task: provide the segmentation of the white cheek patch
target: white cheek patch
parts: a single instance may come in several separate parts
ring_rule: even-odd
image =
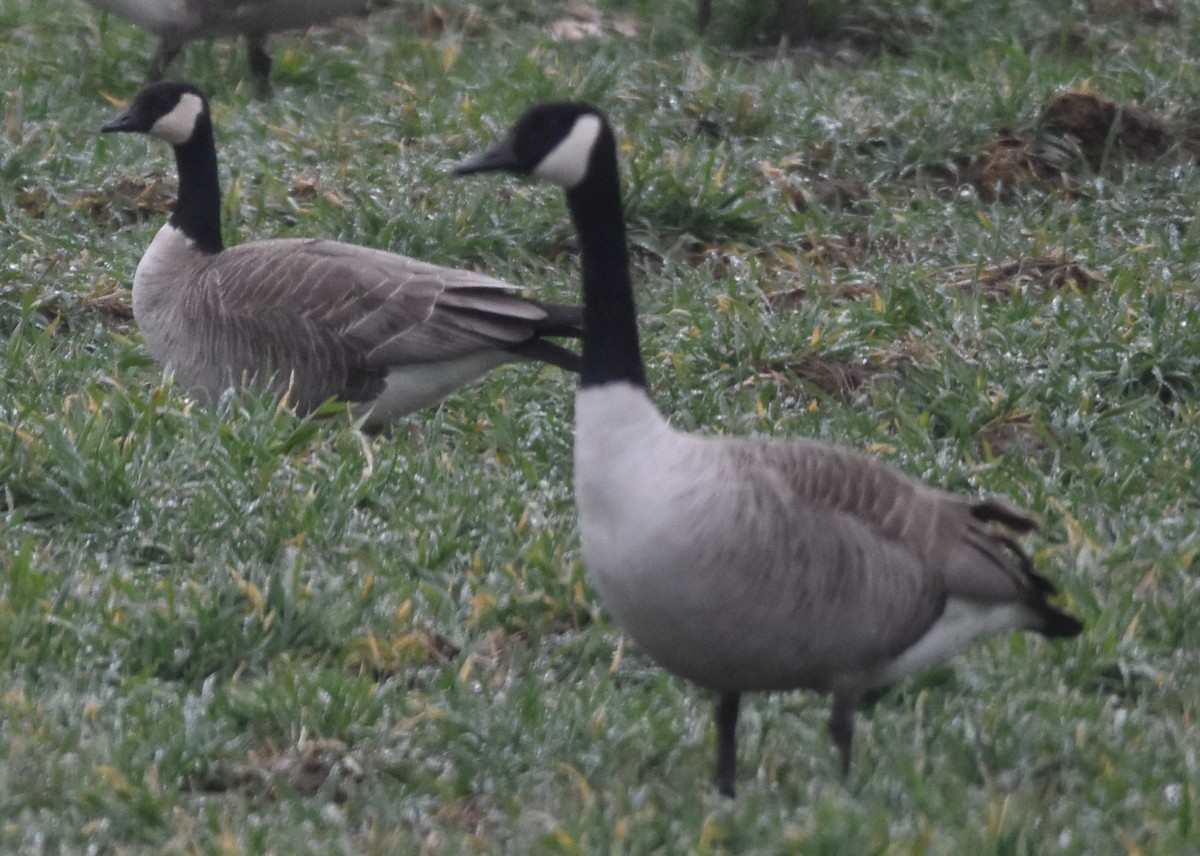
[[[601,119],[593,114],[584,114],[576,120],[569,134],[545,156],[533,171],[534,176],[570,189],[577,185],[586,175],[593,147],[601,132]]]
[[[169,112],[156,121],[148,133],[174,145],[181,145],[189,140],[195,128],[196,122],[205,109],[203,100],[195,93],[184,93],[175,107]]]

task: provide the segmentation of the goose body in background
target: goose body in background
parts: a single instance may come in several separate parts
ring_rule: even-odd
[[[247,42],[248,59],[260,97],[269,97],[271,60],[266,48],[266,40],[269,33],[315,25],[340,17],[366,14],[373,0],[84,0],[94,7],[114,14],[157,36],[160,43],[149,67],[147,80],[153,82],[161,79],[167,67],[188,41],[213,37],[244,36]]]
[[[604,115],[586,104],[551,103],[529,109],[496,147],[457,168],[459,173],[501,170],[536,176],[562,186],[580,240],[584,306],[581,383],[576,397],[575,492],[585,569],[602,601],[628,635],[663,667],[716,693],[717,786],[726,795],[734,795],[737,722],[741,693],[804,688],[833,694],[830,728],[845,770],[850,764],[854,710],[863,695],[954,654],[975,639],[1012,629],[1026,629],[1051,637],[1074,637],[1083,625],[1047,602],[1054,588],[1012,538],[1037,528],[1030,516],[999,501],[966,498],[923,484],[878,461],[835,446],[798,438],[715,438],[672,430],[649,398],[640,354],[614,137]]]
[[[296,410],[305,414],[333,396],[352,403],[369,431],[412,411],[434,405],[451,392],[504,362],[534,358],[577,372],[579,356],[544,337],[579,337],[581,309],[523,299],[514,287],[481,274],[434,265],[380,250],[321,239],[280,239],[252,242],[225,249],[221,238],[219,176],[208,102],[196,87],[167,81],[143,89],[126,110],[103,127],[104,131],[142,132],[173,144],[179,175],[177,206],[141,259],[133,280],[133,312],[148,348],[156,360],[173,368],[176,380],[198,397],[210,401],[248,379],[286,393]]]
[[[814,31],[814,17],[810,0],[776,0],[777,9],[772,27],[785,41],[785,45],[796,46],[813,37]],[[699,32],[705,33],[712,19],[712,0],[697,0],[697,19]]]

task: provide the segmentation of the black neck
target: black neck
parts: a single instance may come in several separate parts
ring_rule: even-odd
[[[615,148],[611,135],[596,144],[586,179],[567,192],[567,202],[580,240],[583,283],[584,327],[582,346],[581,386],[588,387],[613,382],[626,382],[645,387],[646,383],[640,352],[636,311],[630,274],[629,257]]]
[[[169,222],[195,243],[198,249],[210,253],[220,252],[223,248],[220,223],[220,191],[217,158],[211,122],[206,114],[201,116],[191,137],[187,142],[174,147],[179,179],[178,198]]]

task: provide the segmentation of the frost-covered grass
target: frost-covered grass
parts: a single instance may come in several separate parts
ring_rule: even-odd
[[[1200,770],[1200,431],[1197,167],[1181,149],[1154,163],[1125,160],[1003,193],[994,202],[951,176],[1006,129],[1029,129],[1052,99],[1073,87],[1147,109],[1183,138],[1195,136],[1200,40],[1194,1],[1165,25],[1113,4],[888,0],[847,13],[890,48],[877,55],[859,39],[785,60],[744,48],[737,2],[724,0],[707,42],[696,38],[692,2],[598,2],[602,33],[573,42],[550,38],[566,7],[532,1],[398,5],[367,20],[276,38],[275,101],[255,103],[239,45],[194,43],[172,70],[210,92],[219,129],[228,243],[275,235],[325,235],[490,271],[554,300],[576,300],[577,256],[558,192],[503,177],[452,180],[447,167],[488,144],[532,100],[582,97],[601,103],[620,130],[646,355],[655,399],[680,427],[730,433],[806,434],[869,450],[933,484],[1012,498],[1045,521],[1029,545],[1087,631],[1066,645],[1003,637],[889,691],[860,717],[855,768],[844,782],[824,729],[827,700],[803,693],[751,698],[744,704],[738,801],[716,799],[709,785],[714,749],[709,700],[626,645],[587,584],[579,556],[570,485],[572,382],[552,369],[512,365],[380,438],[362,439],[339,417],[305,422],[264,402],[235,398],[212,410],[194,406],[148,358],[128,314],[128,282],[175,182],[169,150],[156,141],[96,133],[139,86],[153,39],[79,2],[0,1],[0,626],[0,851],[7,853],[679,853],[1196,854]],[[830,178],[857,183],[862,200],[848,209],[810,198]]]

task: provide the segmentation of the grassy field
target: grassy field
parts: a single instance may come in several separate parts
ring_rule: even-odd
[[[572,380],[553,369],[512,365],[380,438],[363,439],[342,415],[304,422],[261,401],[233,398],[214,410],[194,406],[147,357],[129,313],[129,281],[173,194],[175,168],[163,143],[96,132],[138,88],[154,40],[78,1],[0,0],[0,817],[0,853],[1146,854],[1200,854],[1200,292],[1199,4],[1012,0],[820,4],[827,31],[819,45],[781,56],[739,2],[719,0],[711,33],[699,39],[691,0],[598,0],[592,22],[556,2],[400,3],[367,19],[274,40],[276,100],[258,104],[238,44],[193,43],[172,70],[211,93],[221,151],[226,240],[326,235],[497,274],[552,300],[576,300],[577,256],[559,192],[506,178],[450,179],[449,165],[487,145],[532,100],[594,99],[619,126],[648,370],[655,398],[678,426],[720,432],[810,435],[865,449],[938,486],[1012,498],[1045,521],[1029,545],[1087,631],[1067,645],[1003,637],[889,691],[860,717],[855,769],[844,781],[825,731],[828,700],[805,693],[749,698],[743,709],[739,800],[721,801],[709,785],[714,750],[709,698],[654,667],[604,615],[582,568],[570,491]]]

